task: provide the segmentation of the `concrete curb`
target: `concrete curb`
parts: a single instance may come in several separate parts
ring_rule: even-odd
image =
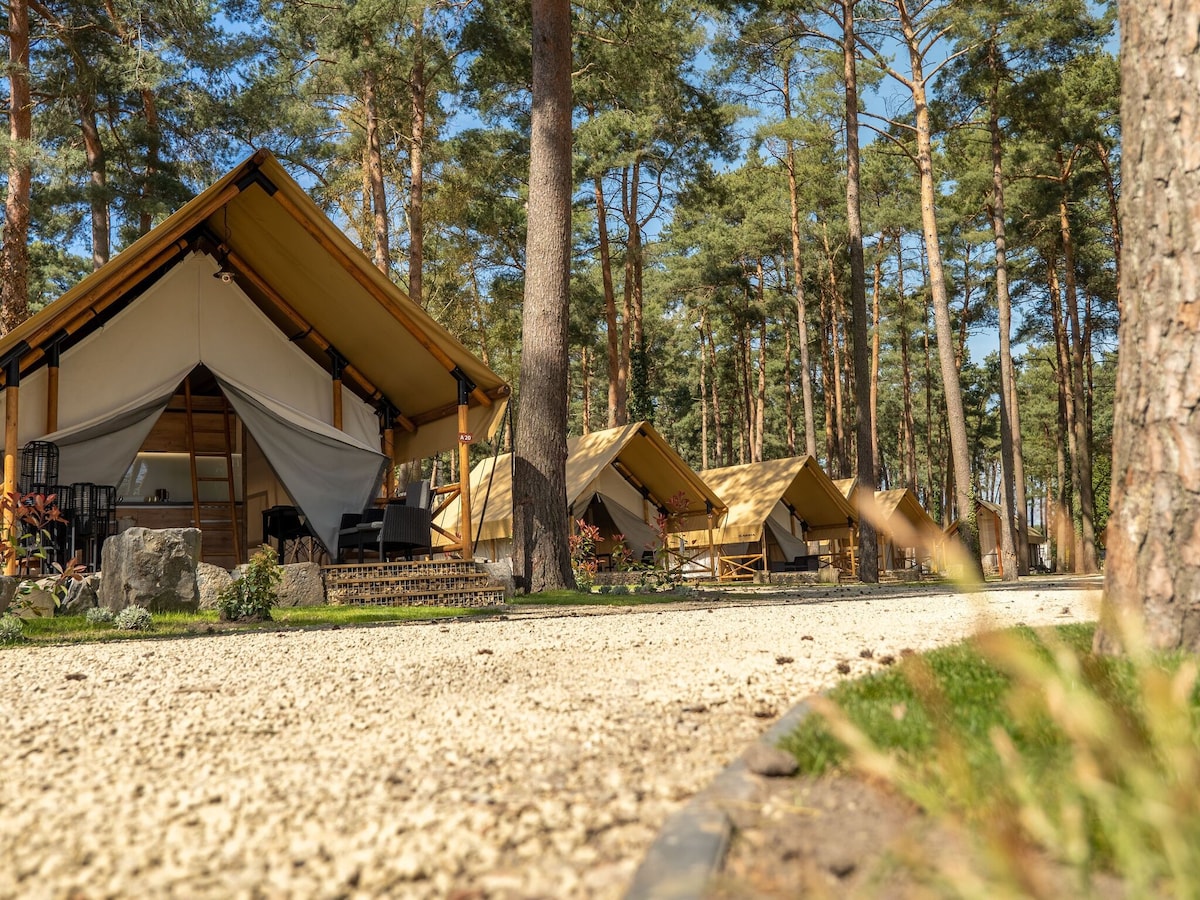
[[[757,777],[746,768],[745,752],[722,770],[709,785],[698,793],[668,819],[643,859],[625,895],[625,900],[703,900],[712,881],[722,868],[732,834],[732,824],[723,807],[731,802],[749,802],[754,795]],[[773,724],[756,742],[775,747],[782,738],[794,731],[810,711],[809,703],[801,702]]]

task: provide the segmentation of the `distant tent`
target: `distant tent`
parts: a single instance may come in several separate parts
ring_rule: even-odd
[[[979,535],[982,568],[985,574],[1003,574],[1002,561],[1000,552],[1001,534],[1001,512],[999,506],[989,501],[979,499],[976,506],[977,524]],[[1042,545],[1046,544],[1046,538],[1037,528],[1028,528],[1028,552],[1031,565],[1044,564]],[[945,531],[947,538],[957,536],[961,523],[960,518],[949,525]],[[1014,522],[1014,538],[1017,533]]]
[[[853,543],[858,520],[850,504],[812,457],[805,456],[706,470],[700,476],[729,504],[729,511],[721,521],[717,536],[727,572],[743,578],[774,563],[789,563],[799,556],[813,555],[817,543],[838,541],[849,554],[845,565],[852,565]],[[688,535],[689,544],[702,538],[697,532]]]
[[[334,546],[341,513],[370,503],[388,462],[423,458],[457,443],[460,381],[470,394],[469,429],[482,437],[500,421],[508,387],[377,269],[332,223],[267,151],[259,151],[31,319],[0,339],[6,458],[30,440],[50,440],[61,447],[59,483],[124,484],[138,493],[122,498],[132,516],[164,521],[165,509],[143,510],[144,493],[173,479],[167,457],[216,437],[183,430],[201,411],[181,408],[193,388],[203,393],[198,405],[228,404],[237,427],[225,448],[240,466],[237,507],[243,551],[254,542],[259,510],[272,502],[294,502],[322,543]],[[141,450],[151,473],[140,481],[131,466]],[[192,490],[185,480],[170,497],[182,502]]]
[[[569,439],[566,469],[568,513],[572,520],[581,518],[601,528],[600,555],[612,553],[614,534],[621,534],[636,559],[658,540],[656,521],[660,513],[669,514],[668,533],[707,528],[710,510],[714,520],[724,512],[725,504],[647,422],[640,422]],[[512,462],[510,453],[478,462],[471,472],[472,514],[479,543],[478,553],[494,559],[511,556],[513,531]],[[435,519],[436,526],[456,534],[461,514],[458,502],[453,501]]]
[[[912,490],[902,488],[875,492],[870,518],[877,530],[880,566],[883,570],[899,570],[915,568],[918,564],[931,568],[938,566],[941,558],[941,546],[945,538],[942,530],[922,506]],[[856,509],[860,519],[868,518],[867,511],[861,509],[856,493],[857,478],[835,480],[836,486]]]

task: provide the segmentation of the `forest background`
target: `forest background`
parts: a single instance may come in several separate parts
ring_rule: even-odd
[[[283,0],[9,0],[4,232],[0,258],[0,321],[10,329],[144,233],[255,148],[271,149],[374,263],[517,389],[520,356],[530,101],[530,9],[520,0]],[[843,5],[829,0],[703,3],[691,0],[574,3],[575,211],[571,299],[570,427],[574,434],[648,418],[698,470],[811,452],[834,478],[855,472],[857,412],[851,345]],[[1121,237],[1118,222],[1120,145],[1114,5],[1080,0],[858,0],[852,51],[859,69],[862,209],[877,485],[911,488],[939,522],[954,517],[950,428],[939,365],[929,234],[923,231],[920,131],[933,139],[926,173],[977,496],[1000,500],[1001,415],[1013,422],[1020,502],[1030,523],[1048,530],[1057,570],[1093,571],[1108,508]],[[1002,407],[1002,295],[1012,295],[1015,388]]]

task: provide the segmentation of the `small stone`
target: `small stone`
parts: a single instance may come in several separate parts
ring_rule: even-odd
[[[66,674],[66,680],[71,681],[80,681],[86,679],[87,675],[82,672],[73,672]]]
[[[843,674],[847,674],[851,671],[851,667],[849,663],[843,661],[838,663],[836,668],[839,673]]]
[[[886,666],[890,666],[894,664],[895,660],[894,656],[889,654],[884,656],[879,659],[879,664]]]
[[[790,656],[781,655],[775,657],[776,664],[783,665],[789,664],[794,662],[794,658]]]
[[[786,777],[794,775],[798,769],[798,763],[793,755],[775,747],[760,743],[755,743],[744,753],[743,759],[747,767],[752,773],[767,777]]]
[[[872,659],[874,656],[874,652],[870,649],[864,649],[860,651],[859,657],[865,659]]]
[[[802,636],[801,636],[800,640],[805,641],[814,641],[814,639],[812,635],[804,635]]]
[[[493,655],[493,650],[486,648],[481,648],[477,651],[477,655]]]

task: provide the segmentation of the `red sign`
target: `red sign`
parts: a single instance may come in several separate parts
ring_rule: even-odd
[[[473,433],[467,432],[460,432],[458,436],[459,443],[472,443],[474,439],[473,437]]]

